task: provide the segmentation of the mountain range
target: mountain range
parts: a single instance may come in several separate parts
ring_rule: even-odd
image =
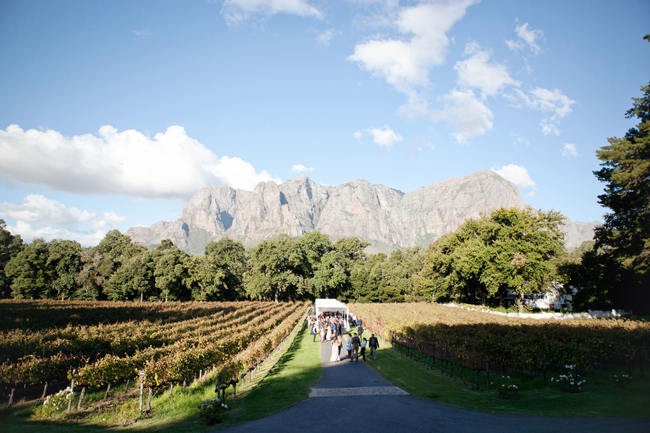
[[[428,185],[406,193],[359,179],[335,187],[321,185],[306,177],[300,177],[278,185],[274,182],[259,183],[252,192],[224,186],[202,188],[192,196],[178,220],[171,222],[159,221],[148,227],[133,227],[126,232],[134,241],[149,247],[159,244],[163,239],[169,239],[180,248],[190,253],[202,254],[205,245],[211,241],[226,237],[239,241],[248,247],[281,234],[298,237],[315,230],[328,235],[334,241],[340,238],[355,236],[371,243],[366,252],[388,252],[400,248],[427,245],[446,233],[456,230],[466,219],[480,216],[501,207],[526,207],[516,186],[492,171],[483,170],[461,178],[454,178]],[[575,222],[567,219],[563,227],[567,249],[573,249],[586,240],[592,240],[595,223]]]

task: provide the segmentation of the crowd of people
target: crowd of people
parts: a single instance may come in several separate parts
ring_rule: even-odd
[[[370,348],[370,356],[376,360],[376,351],[379,347],[379,343],[375,334],[371,334],[369,339],[363,336],[364,332],[362,321],[356,319],[355,315],[344,315],[338,312],[324,312],[316,316],[308,316],[308,324],[315,343],[317,339],[322,343],[332,344],[329,362],[341,362],[341,351],[345,341],[347,352],[347,359],[353,362],[359,362],[359,358],[366,363],[366,349]],[[352,327],[356,327],[356,332],[352,332]]]

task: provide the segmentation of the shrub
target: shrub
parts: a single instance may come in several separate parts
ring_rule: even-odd
[[[511,382],[510,376],[501,376],[499,382],[497,386],[497,392],[499,397],[503,399],[513,399],[517,396],[518,392],[518,386]]]
[[[569,364],[565,365],[565,372],[557,376],[551,377],[550,382],[554,385],[566,392],[577,393],[582,392],[583,386],[586,382],[576,371],[576,366],[573,364]]]
[[[222,421],[225,411],[229,409],[228,405],[224,402],[223,402],[218,398],[214,398],[212,399],[203,401],[199,408],[199,414],[203,419],[206,425],[210,425],[218,423]]]

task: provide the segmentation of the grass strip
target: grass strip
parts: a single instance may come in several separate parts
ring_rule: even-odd
[[[376,361],[368,359],[368,365],[389,381],[417,397],[456,407],[483,412],[579,417],[609,416],[607,417],[650,417],[650,379],[647,375],[643,378],[635,377],[632,383],[624,387],[617,386],[612,379],[612,373],[603,372],[587,377],[588,381],[582,393],[567,393],[552,387],[541,378],[534,377],[512,376],[512,380],[519,388],[519,393],[513,400],[500,399],[495,389],[488,391],[478,391],[471,389],[471,381],[464,382],[456,377],[452,377],[396,351],[385,341],[382,346],[378,351]]]

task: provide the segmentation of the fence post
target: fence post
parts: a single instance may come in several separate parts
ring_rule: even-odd
[[[103,398],[104,402],[106,400],[111,387],[111,385],[112,384],[108,383],[107,387],[104,397],[104,400]]]
[[[151,405],[152,393],[152,389],[150,386],[149,389],[147,403],[147,410],[151,410]]]
[[[77,410],[81,410],[81,407],[82,403],[85,393],[85,387],[83,387],[81,392],[80,395],[77,406]]]
[[[43,392],[41,396],[40,400],[44,400],[44,399],[46,395],[48,384],[47,380],[44,385]]]
[[[143,382],[144,382],[141,378],[140,382],[139,397],[139,411],[142,412],[143,406]]]
[[[14,386],[13,388],[12,386],[9,398],[8,407],[11,407],[13,403],[13,399],[15,390]]]

